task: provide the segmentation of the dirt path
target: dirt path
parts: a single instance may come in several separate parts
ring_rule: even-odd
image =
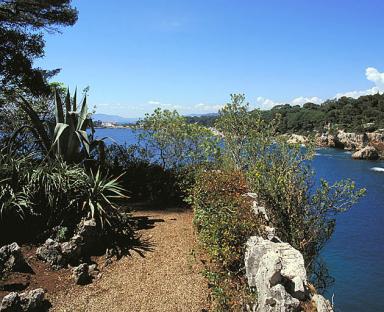
[[[54,295],[49,296],[54,311],[128,311],[132,312],[141,311],[204,311],[207,307],[209,293],[207,283],[200,273],[202,268],[194,257],[193,249],[195,242],[192,225],[192,213],[188,211],[147,211],[135,213],[136,216],[146,216],[159,221],[154,223],[154,228],[140,230],[144,240],[148,240],[152,247],[152,251],[144,251],[143,256],[133,251],[131,255],[114,262],[103,270],[103,274],[101,278],[86,286],[75,286],[60,291]]]

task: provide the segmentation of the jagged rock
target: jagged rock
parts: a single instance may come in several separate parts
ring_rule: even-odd
[[[0,277],[6,272],[14,271],[19,272],[31,272],[32,270],[31,268],[24,258],[20,246],[15,242],[9,245],[6,245],[0,248]]]
[[[67,242],[60,243],[54,240],[49,239],[40,247],[36,251],[38,258],[50,264],[55,269],[59,269],[64,267],[68,264],[77,264],[82,256],[90,252],[97,244],[99,236],[95,219],[89,220],[82,220],[75,235]]]
[[[356,150],[361,149],[367,144],[369,140],[367,135],[365,134],[348,133],[341,130],[339,130],[336,135],[334,139],[335,143],[335,147],[338,147],[343,148],[347,150]]]
[[[312,300],[313,304],[316,306],[317,312],[332,312],[333,310],[332,306],[328,300],[327,300],[322,296],[318,294],[314,294],[316,295],[313,295]]]
[[[303,257],[298,251],[286,243],[276,243],[266,240],[261,237],[253,236],[247,241],[247,245],[245,259],[246,274],[249,286],[256,287],[258,295],[258,306],[257,311],[293,311],[298,308],[300,301],[305,299],[307,295],[306,286],[306,274]]]
[[[247,193],[243,195],[246,196],[252,199],[253,199],[252,204],[252,208],[253,212],[257,215],[262,215],[266,221],[269,221],[269,219],[265,206],[259,204],[258,200],[257,199],[257,194],[255,193]]]
[[[322,133],[321,136],[319,133],[315,138],[315,142],[317,146],[322,147],[335,147],[335,145],[334,136],[330,134],[326,133]]]
[[[93,279],[95,278],[98,278],[100,273],[99,268],[98,270],[97,264],[91,264],[93,265],[89,265],[89,270],[88,268],[89,274]]]
[[[97,228],[97,224],[95,219],[91,219],[89,220],[82,220],[78,227],[77,234],[77,235],[81,237],[83,241],[83,252],[87,253],[94,249],[97,245],[98,241],[100,237],[99,232]]]
[[[3,312],[14,312],[19,311],[16,309],[20,307],[20,298],[17,292],[11,292],[11,293],[5,296],[2,301],[0,307],[0,311]]]
[[[275,242],[257,236],[253,236],[247,241],[246,245],[245,264],[247,280],[250,287],[256,287],[257,291],[257,298],[258,302],[256,311],[262,312],[298,311],[301,301],[306,301],[310,299],[307,279],[303,256],[300,252],[287,243]],[[317,297],[316,300],[321,300]]]
[[[73,269],[72,274],[73,277],[77,285],[84,285],[90,283],[92,279],[89,273],[89,268],[88,264],[84,263],[83,263]]]
[[[295,134],[291,134],[288,140],[287,139],[287,143],[292,144],[303,144],[308,143],[308,139],[304,136]]]
[[[13,292],[4,297],[1,304],[0,309],[1,312],[13,312],[26,311],[30,312],[34,311],[38,312],[39,311],[44,311],[45,302],[44,301],[45,293],[43,289],[39,288],[30,291],[19,294],[15,292]]]
[[[63,257],[61,245],[57,242],[51,239],[47,239],[45,243],[36,250],[36,254],[38,258],[48,263],[55,269],[59,269],[65,267],[67,263],[66,259]]]
[[[352,156],[353,159],[360,159],[375,160],[379,159],[379,154],[375,147],[368,145],[362,149],[355,152]]]
[[[74,235],[71,239],[70,241],[61,243],[61,251],[63,256],[68,263],[74,263],[78,262],[78,261],[81,256],[82,251],[83,239],[82,237],[78,235]]]
[[[352,133],[348,133],[340,130],[334,135],[327,133],[317,134],[315,141],[317,146],[324,147],[335,147],[342,148],[348,150],[360,150],[364,148],[369,145],[374,146],[379,153],[380,157],[384,158],[384,134],[383,130],[372,132],[367,132],[362,134]]]

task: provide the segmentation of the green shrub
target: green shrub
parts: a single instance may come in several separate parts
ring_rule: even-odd
[[[364,193],[365,189],[357,189],[352,181],[340,181],[331,186],[323,180],[319,188],[315,188],[314,174],[310,166],[310,161],[313,156],[313,147],[309,144],[305,149],[298,145],[288,144],[285,138],[276,133],[279,120],[275,120],[268,123],[262,120],[260,112],[255,110],[250,114],[243,95],[232,95],[232,101],[220,111],[216,125],[219,131],[223,133],[225,140],[223,151],[224,158],[223,162],[227,168],[241,169],[245,176],[250,190],[256,194],[261,204],[265,204],[271,221],[271,225],[275,227],[279,237],[303,253],[308,270],[310,275],[316,268],[315,263],[322,248],[332,235],[335,225],[335,214],[348,210]]]
[[[124,199],[123,190],[120,186],[117,178],[102,174],[98,171],[94,174],[86,169],[81,165],[69,164],[58,159],[53,161],[43,162],[30,156],[19,156],[4,148],[0,153],[0,242],[16,241],[22,241],[34,239],[43,239],[51,235],[61,235],[57,231],[58,227],[67,229],[66,236],[70,236],[82,218],[95,218],[100,229],[106,235],[112,235],[118,232],[125,232],[121,227],[128,226],[127,232],[132,233],[132,227],[126,219],[125,214],[121,212],[115,203],[120,199]]]
[[[223,270],[235,273],[239,273],[243,266],[243,262],[245,243],[250,236],[258,234],[260,230],[260,222],[252,210],[252,204],[248,196],[244,196],[248,191],[245,177],[243,173],[239,171],[206,171],[197,175],[196,182],[191,193],[191,199],[195,214],[194,220],[200,240],[205,248],[213,259],[221,264]]]
[[[209,129],[196,124],[189,124],[185,117],[179,115],[176,111],[162,110],[158,107],[152,115],[146,114],[144,119],[139,121],[137,126],[140,142],[140,146],[144,147],[146,157],[152,163],[156,163],[160,165],[165,169],[172,169],[176,170],[185,166],[193,166],[205,164],[216,157],[219,151],[218,146],[218,140]]]
[[[261,222],[252,211],[252,203],[249,197],[244,196],[248,191],[245,177],[243,173],[237,170],[229,171],[210,170],[197,174],[196,182],[191,191],[191,199],[194,210],[194,221],[197,231],[199,240],[203,248],[207,251],[210,261],[206,261],[206,268],[203,274],[208,279],[213,299],[212,305],[213,311],[244,311],[245,304],[253,304],[255,297],[252,290],[248,287],[244,277],[244,263],[245,243],[250,236],[259,234]]]

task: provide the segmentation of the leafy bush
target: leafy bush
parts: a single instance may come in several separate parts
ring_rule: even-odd
[[[147,159],[151,162],[159,164],[165,169],[177,169],[186,166],[192,166],[201,165],[216,157],[219,151],[218,146],[218,140],[209,129],[196,124],[191,124],[187,123],[186,118],[179,115],[176,111],[162,110],[158,107],[152,115],[147,114],[144,119],[138,122],[137,127],[139,131],[140,145],[144,147]]]
[[[173,169],[166,169],[157,163],[152,163],[143,156],[143,151],[136,146],[127,146],[112,144],[106,149],[106,165],[108,169],[113,175],[117,176],[124,173],[120,180],[121,185],[126,189],[129,194],[131,200],[136,201],[144,200],[154,202],[160,205],[173,203],[177,204],[181,203],[184,194],[181,190],[178,184],[180,175]]]
[[[191,193],[191,199],[195,214],[194,220],[200,240],[213,259],[221,264],[223,269],[230,272],[239,273],[243,266],[243,262],[245,243],[250,236],[258,234],[260,230],[260,223],[258,219],[251,209],[252,205],[250,198],[244,195],[248,192],[247,183],[244,174],[239,171],[206,171],[197,175],[196,182]]]
[[[244,196],[248,191],[246,179],[243,173],[235,170],[231,171],[210,170],[197,174],[196,182],[191,192],[191,199],[194,210],[194,221],[202,247],[206,250],[211,261],[206,262],[206,268],[203,273],[209,282],[214,300],[212,304],[215,311],[243,311],[246,303],[253,303],[255,297],[247,286],[244,275],[244,263],[245,243],[250,236],[259,234],[261,227],[261,220],[251,211],[252,203],[248,196]]]
[[[123,226],[121,221],[127,225],[115,203],[119,198],[124,198],[123,190],[119,185],[117,179],[100,173],[87,172],[83,166],[71,164],[58,160],[43,162],[30,156],[19,156],[4,148],[0,153],[0,236],[2,243],[11,240],[28,240],[32,238],[43,239],[54,233],[57,227],[65,228],[72,234],[80,220],[85,217],[94,217],[102,231],[107,235],[120,230],[111,228]],[[132,231],[131,227],[127,230]]]
[[[297,145],[288,144],[285,138],[276,133],[278,120],[267,123],[262,120],[260,113],[254,111],[251,117],[247,110],[248,106],[243,95],[232,95],[232,102],[221,110],[216,124],[219,131],[223,133],[225,140],[223,153],[226,167],[240,169],[244,172],[250,190],[257,194],[259,201],[267,206],[267,212],[280,238],[302,252],[310,274],[315,268],[315,262],[321,249],[331,236],[335,225],[335,214],[348,210],[366,191],[357,189],[352,181],[340,181],[331,186],[324,181],[318,189],[314,188],[313,172],[310,166],[310,161],[313,155],[313,149],[310,145],[305,149]]]

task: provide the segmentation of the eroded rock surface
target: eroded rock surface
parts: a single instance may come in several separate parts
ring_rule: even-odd
[[[31,268],[24,258],[20,246],[15,242],[9,245],[6,245],[0,248],[0,278],[4,273],[13,271],[20,272],[29,272],[32,270]]]
[[[375,160],[379,159],[379,154],[375,147],[368,145],[362,149],[355,152],[352,156],[353,159],[360,159]]]
[[[313,302],[317,309],[317,312],[332,312],[333,310],[333,309],[329,301],[324,298],[323,296],[316,294],[312,296],[312,302]]]
[[[47,239],[45,243],[36,250],[36,254],[39,259],[44,261],[50,264],[52,268],[57,269],[63,268],[67,263],[64,257],[63,256],[62,251],[61,244],[51,239]]]
[[[47,239],[45,243],[37,249],[36,253],[38,258],[50,264],[55,269],[59,269],[65,267],[69,264],[78,264],[80,259],[91,251],[97,243],[99,235],[97,229],[96,223],[94,219],[89,220],[84,220],[80,223],[76,234],[67,242],[60,243],[52,239]]]
[[[89,268],[88,264],[84,263],[83,263],[73,269],[72,274],[76,284],[80,285],[84,285],[90,283],[91,281],[91,277],[89,273]]]
[[[25,311],[32,312],[47,311],[47,303],[45,300],[45,293],[42,288],[38,288],[27,292],[20,293],[12,292],[3,298],[0,307],[0,312],[8,312]]]
[[[310,300],[310,294],[307,287],[307,279],[303,256],[299,251],[295,249],[287,243],[277,242],[271,241],[257,236],[253,236],[247,241],[245,259],[246,276],[250,287],[256,287],[258,296],[258,305],[256,311],[262,312],[275,311],[273,312],[295,311],[299,310],[300,302]]]

